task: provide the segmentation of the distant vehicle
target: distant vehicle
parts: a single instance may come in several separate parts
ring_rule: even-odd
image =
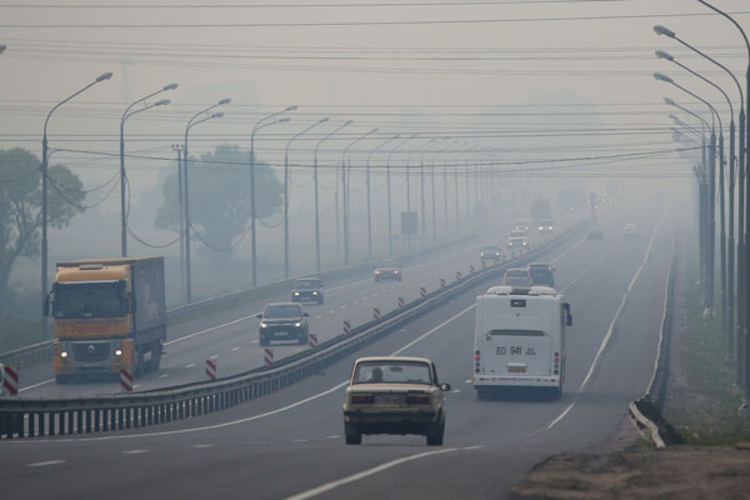
[[[305,345],[308,343],[309,327],[307,319],[309,315],[307,312],[303,312],[301,306],[296,303],[271,303],[266,306],[263,312],[257,315],[257,318],[261,320],[259,328],[259,342],[261,346],[265,346],[269,345],[271,340],[297,340],[299,345]]]
[[[527,248],[529,245],[529,241],[528,237],[524,236],[520,236],[516,237],[508,237],[508,249],[521,248]]]
[[[400,263],[394,259],[384,259],[379,261],[374,270],[374,281],[391,280],[402,281],[402,267]]]
[[[555,277],[554,273],[555,269],[548,263],[530,263],[527,268],[533,284],[534,285],[548,286],[554,288],[555,284]]]
[[[590,228],[587,237],[588,240],[604,240],[604,230],[600,228],[596,227],[592,227],[594,228]]]
[[[480,258],[482,265],[484,265],[489,262],[494,263],[499,263],[502,259],[501,250],[500,246],[496,245],[488,245],[481,248],[480,253]]]
[[[566,326],[572,326],[572,318],[569,304],[565,303],[561,294],[548,287],[538,286],[520,289],[507,286],[494,286],[477,298],[473,360],[474,364],[473,383],[479,399],[486,399],[494,392],[511,387],[545,391],[554,400],[561,396],[565,377],[566,345]]]
[[[572,189],[560,190],[558,193],[558,205],[560,211],[572,211],[586,208],[588,198],[586,190],[578,188],[579,189]]]
[[[120,377],[120,370],[126,369],[136,378],[146,372],[159,370],[167,333],[164,257],[129,258],[123,257],[59,262],[51,292],[47,298],[46,314],[53,316],[55,337],[52,357],[56,381],[63,384],[74,378]]]
[[[355,361],[343,405],[345,443],[351,445],[360,445],[363,434],[414,434],[426,436],[427,446],[443,446],[446,414],[443,392],[452,390],[450,384],[439,384],[435,363],[426,358],[393,356],[362,357]]]
[[[291,295],[292,302],[316,302],[319,304],[324,304],[323,285],[319,278],[307,278],[303,279],[299,279],[294,282]]]
[[[551,206],[549,198],[537,198],[532,202],[531,207],[531,214],[534,224],[538,224],[542,220],[551,218]]]
[[[503,280],[503,285],[515,286],[528,287],[532,286],[533,282],[530,274],[528,268],[513,268],[506,270]]]
[[[637,237],[639,233],[637,225],[633,223],[628,223],[624,225],[622,232],[622,236],[625,237]]]
[[[509,237],[513,238],[516,237],[528,237],[528,233],[527,231],[522,229],[516,228],[509,233]]]
[[[519,220],[521,221],[516,221],[514,227],[517,230],[522,230],[528,232],[530,228],[530,224],[528,221],[524,220]]]
[[[549,219],[543,219],[539,221],[538,229],[540,233],[550,233],[554,231],[555,227],[555,225],[553,221]]]

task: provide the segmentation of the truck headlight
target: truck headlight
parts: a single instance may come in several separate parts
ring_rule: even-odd
[[[67,358],[68,356],[68,352],[66,351],[61,351],[60,356],[62,358]]]
[[[260,328],[266,328],[268,326],[266,322],[261,322],[260,324]]]
[[[122,351],[121,349],[117,349],[115,352],[115,355],[119,357],[120,356],[122,356]]]
[[[294,294],[295,296],[299,296],[300,294],[300,292],[294,292]]]
[[[525,242],[521,243],[525,246],[527,245],[527,242]]]
[[[317,291],[313,291],[312,294],[314,295],[318,295],[318,292]]]
[[[301,327],[302,323],[300,322],[296,322],[295,325],[295,327]]]
[[[485,253],[482,253],[481,252],[480,257],[485,257]]]

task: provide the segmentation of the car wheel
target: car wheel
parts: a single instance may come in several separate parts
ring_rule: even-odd
[[[357,429],[352,426],[345,424],[345,441],[347,445],[360,445],[362,441],[362,437],[361,433],[359,433]]]
[[[430,433],[426,437],[426,441],[428,446],[442,446],[444,439],[445,424],[444,421],[439,424],[436,424],[436,428]]]
[[[309,336],[307,332],[304,332],[300,337],[298,341],[299,346],[300,345],[304,345],[308,344],[309,340]]]

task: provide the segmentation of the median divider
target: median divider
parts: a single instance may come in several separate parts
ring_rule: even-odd
[[[562,244],[587,226],[589,221],[582,221],[561,233],[547,245],[499,265],[489,267],[450,283],[382,315],[364,324],[351,327],[349,334],[343,333],[318,345],[317,349],[310,349],[246,372],[213,380],[127,394],[118,394],[84,397],[44,399],[0,398],[0,439],[92,433],[149,426],[197,416],[235,406],[285,388],[317,373],[419,317],[472,288],[498,276],[510,266],[524,265],[540,255]]]

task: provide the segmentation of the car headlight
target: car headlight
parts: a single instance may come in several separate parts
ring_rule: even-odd
[[[496,255],[494,256],[500,256],[500,253],[498,252],[494,254]]]
[[[122,351],[121,349],[117,349],[115,352],[115,355],[119,357],[120,356],[122,356]]]
[[[63,358],[67,358],[68,356],[68,352],[66,351],[61,351],[60,355],[62,359]]]
[[[302,323],[300,322],[296,322],[295,325],[295,327],[301,327]]]
[[[482,253],[481,252],[480,257],[485,257],[485,253]]]
[[[399,271],[394,271],[394,274],[399,274]]]
[[[312,294],[314,295],[318,295],[318,292],[317,291],[313,291]]]
[[[300,292],[294,292],[294,294],[295,296],[299,296],[300,294]]]
[[[527,242],[525,242],[521,243],[525,246],[527,245]]]
[[[261,328],[265,328],[269,325],[265,322],[261,322],[260,325]]]
[[[381,271],[377,270],[375,272],[376,275],[380,274],[380,272]]]

